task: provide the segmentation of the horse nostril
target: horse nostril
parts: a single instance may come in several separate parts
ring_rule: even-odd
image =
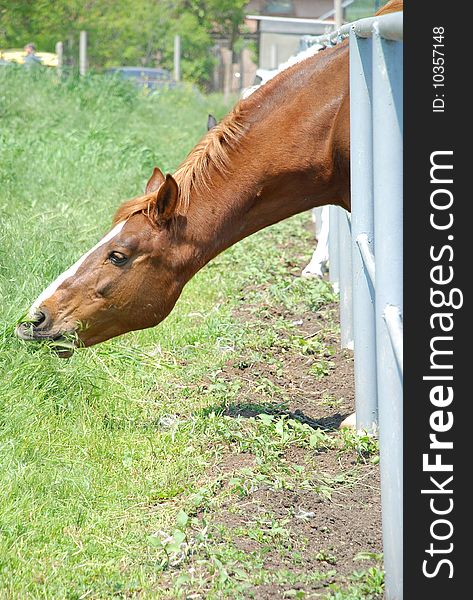
[[[38,311],[35,315],[35,320],[31,322],[36,327],[42,324],[46,319],[46,314],[42,311]]]
[[[42,328],[46,327],[50,321],[48,312],[44,308],[40,310],[37,309],[29,322],[30,326],[31,326],[35,329]]]
[[[43,339],[47,339],[49,336],[49,330],[52,325],[52,320],[48,310],[42,308],[41,310],[36,308],[33,313],[29,315],[28,320],[18,324],[15,330],[16,335],[21,339],[28,341]]]

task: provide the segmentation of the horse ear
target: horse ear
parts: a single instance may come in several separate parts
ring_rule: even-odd
[[[207,128],[208,132],[210,130],[217,125],[217,121],[215,117],[209,113],[208,118],[207,124]]]
[[[178,200],[179,194],[178,186],[174,178],[168,173],[164,181],[157,191],[156,202],[156,220],[160,222],[169,220],[174,214]]]
[[[162,184],[165,180],[164,176],[160,169],[155,166],[153,172],[146,186],[145,190],[145,194],[150,194],[157,191]]]

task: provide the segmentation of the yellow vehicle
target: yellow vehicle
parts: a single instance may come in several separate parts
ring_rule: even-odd
[[[0,50],[0,62],[7,62],[19,64],[24,64],[25,62],[26,52],[22,49],[9,49],[7,50]],[[41,64],[48,67],[58,67],[58,56],[56,53],[46,52],[36,52],[35,55],[42,60]]]

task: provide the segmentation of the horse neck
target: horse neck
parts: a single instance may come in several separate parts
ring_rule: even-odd
[[[304,74],[293,68],[286,78],[266,85],[268,94],[280,91],[281,99],[271,98],[268,109],[252,122],[237,149],[233,153],[225,173],[220,173],[214,166],[205,195],[195,190],[191,193],[187,217],[186,236],[198,248],[193,254],[199,256],[196,270],[222,251],[259,230],[296,214],[324,204],[338,204],[349,208],[348,93],[348,51],[338,49],[330,68],[319,68],[315,76],[311,76],[310,58]],[[248,109],[251,116],[251,106],[260,108],[261,96],[255,96]],[[294,91],[294,77],[299,82]]]

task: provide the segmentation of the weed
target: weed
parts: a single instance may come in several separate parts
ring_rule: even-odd
[[[316,379],[321,379],[329,374],[332,369],[334,368],[333,364],[326,360],[322,359],[314,362],[310,367],[310,372],[314,375]]]
[[[378,440],[374,436],[367,433],[360,433],[350,429],[345,428],[340,431],[340,439],[341,445],[343,450],[352,449],[356,450],[359,460],[365,462],[368,458],[375,465],[379,459],[379,445]]]
[[[337,408],[343,403],[343,399],[338,399],[333,395],[326,392],[324,392],[320,401],[320,404],[329,408]]]
[[[351,584],[345,589],[338,585],[333,585],[329,586],[330,592],[325,598],[325,600],[381,600],[384,595],[384,575],[383,571],[376,567],[372,567],[365,571],[354,573],[351,578]]]
[[[321,562],[325,562],[329,564],[334,565],[338,562],[335,556],[330,552],[326,550],[322,550],[318,552],[317,552],[315,556],[315,559]]]

